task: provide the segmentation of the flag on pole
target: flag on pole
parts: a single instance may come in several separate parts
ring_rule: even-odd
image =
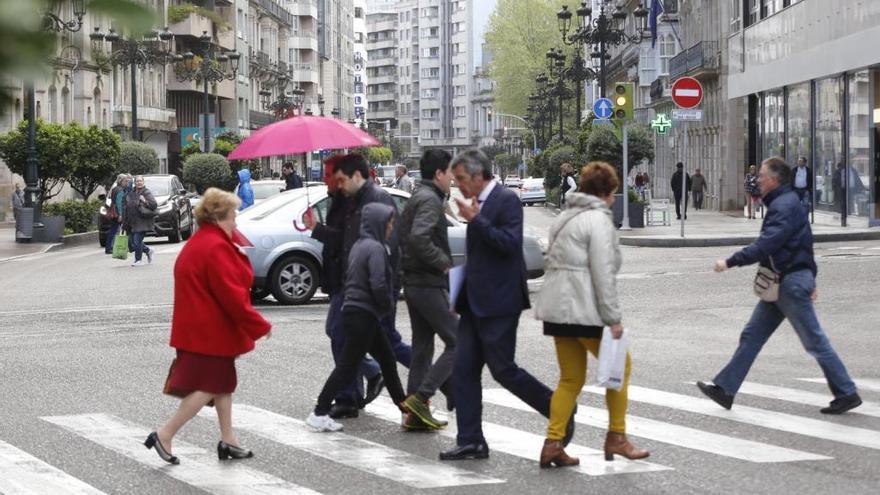
[[[652,0],[649,18],[649,25],[651,33],[652,41],[652,48],[655,47],[658,34],[658,18],[660,14],[664,13],[664,8],[661,0]]]

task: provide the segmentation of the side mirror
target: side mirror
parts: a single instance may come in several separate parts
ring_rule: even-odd
[[[105,201],[107,197],[107,195],[105,194],[100,194],[99,193],[98,198],[101,201]]]

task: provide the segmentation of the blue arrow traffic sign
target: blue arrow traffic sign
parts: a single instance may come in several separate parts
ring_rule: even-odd
[[[607,98],[600,98],[595,101],[593,107],[593,112],[596,118],[601,119],[608,119],[612,117],[613,111],[613,106],[611,100]]]

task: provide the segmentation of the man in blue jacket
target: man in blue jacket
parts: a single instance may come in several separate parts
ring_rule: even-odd
[[[496,381],[541,414],[548,418],[553,391],[515,363],[516,334],[521,311],[530,307],[523,250],[523,208],[517,195],[493,179],[491,161],[480,150],[468,150],[455,157],[451,163],[452,172],[459,187],[468,200],[458,200],[460,214],[468,223],[466,238],[466,263],[462,287],[453,303],[460,316],[452,383],[458,430],[455,447],[440,454],[440,460],[484,459],[489,457],[489,449],[481,428],[482,399],[481,380],[483,365],[487,366]],[[574,421],[571,417],[563,443],[567,445],[573,435]]]
[[[780,275],[778,300],[774,302],[760,301],[741,335],[739,345],[731,361],[713,380],[714,384],[697,382],[698,389],[725,409],[730,409],[735,396],[762,347],[782,322],[788,319],[808,353],[817,359],[835,399],[820,411],[825,414],[840,414],[859,406],[862,402],[844,365],[830,343],[818,321],[813,304],[817,297],[815,280],[817,269],[813,253],[813,238],[806,210],[797,195],[790,187],[791,169],[782,159],[774,157],[763,161],[758,178],[758,185],[767,209],[759,238],[753,243],[727,259],[716,261],[715,272],[721,272],[733,267],[759,263]]]

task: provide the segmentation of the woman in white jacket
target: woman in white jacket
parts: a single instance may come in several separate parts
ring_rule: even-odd
[[[620,338],[623,332],[615,278],[621,264],[621,255],[611,210],[619,180],[614,168],[605,162],[591,162],[581,172],[578,192],[569,193],[566,207],[550,228],[545,270],[545,282],[535,305],[536,318],[544,322],[544,333],[554,338],[560,370],[559,384],[553,395],[547,436],[540,457],[541,467],[578,465],[579,460],[564,453],[561,441],[564,437],[566,424],[575,406],[577,398],[586,380],[587,353],[597,355],[604,326],[610,327],[613,338]],[[605,393],[610,422],[604,447],[605,459],[611,461],[616,453],[630,459],[648,458],[649,452],[632,446],[625,434],[625,418],[627,407],[627,394],[631,365],[628,354],[623,387],[618,391],[610,389]]]

